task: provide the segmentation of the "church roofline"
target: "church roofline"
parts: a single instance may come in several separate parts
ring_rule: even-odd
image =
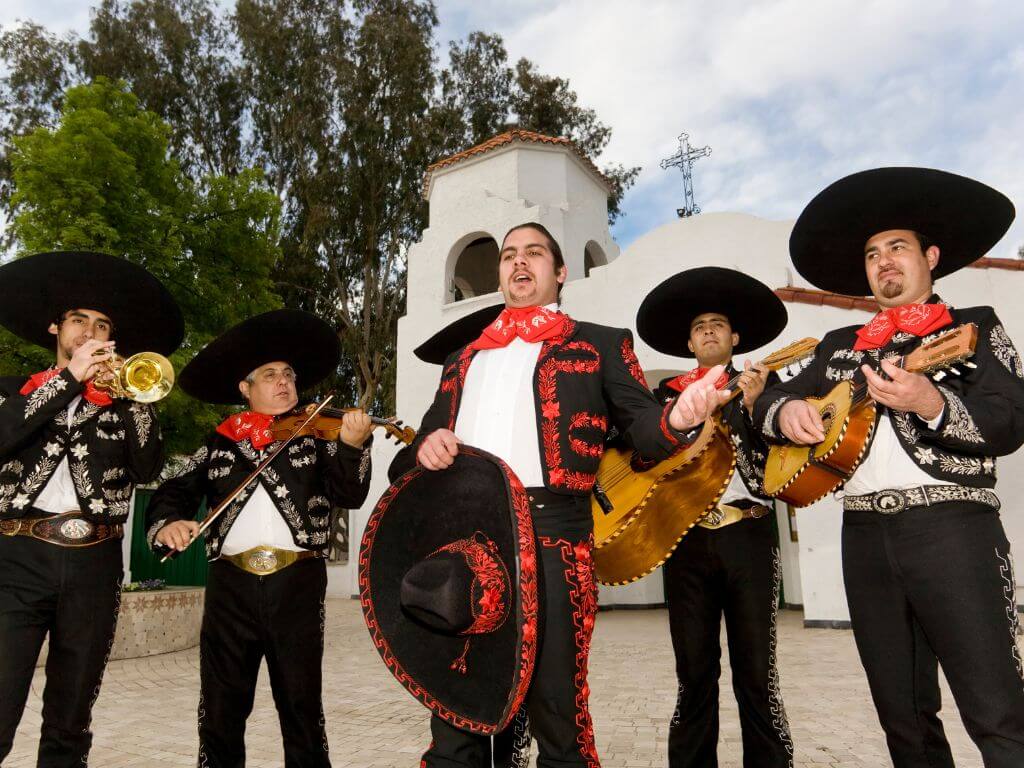
[[[495,150],[514,144],[535,144],[564,147],[572,152],[581,163],[610,194],[613,188],[611,181],[607,178],[577,145],[567,138],[549,136],[539,133],[522,129],[513,129],[497,135],[475,146],[438,161],[428,166],[423,178],[422,195],[423,200],[428,199],[434,173]]]

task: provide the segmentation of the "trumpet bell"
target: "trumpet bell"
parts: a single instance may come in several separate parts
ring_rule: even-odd
[[[173,368],[169,360],[162,355],[152,352],[142,352],[128,358],[118,372],[118,380],[127,397],[137,402],[155,402],[165,397],[173,387],[175,376]]]

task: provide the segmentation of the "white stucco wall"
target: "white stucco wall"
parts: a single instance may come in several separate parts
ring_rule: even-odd
[[[416,426],[433,397],[441,370],[416,359],[411,350],[445,324],[497,299],[496,294],[444,305],[442,274],[451,247],[472,232],[486,232],[499,239],[508,227],[525,220],[541,220],[558,238],[567,234],[581,265],[563,291],[563,309],[575,318],[635,329],[635,312],[645,295],[662,280],[683,269],[710,264],[738,269],[775,288],[790,285],[809,287],[793,270],[787,251],[792,222],[769,221],[745,214],[712,213],[670,222],[637,239],[620,257],[608,233],[597,184],[569,156],[558,162],[559,151],[544,149],[520,163],[505,155],[452,170],[436,180],[431,199],[430,227],[410,253],[408,314],[399,322],[398,416]],[[840,506],[829,499],[797,512],[798,544],[790,541],[785,509],[778,509],[786,601],[804,605],[805,620],[816,622],[848,621],[840,564]],[[996,307],[1012,338],[1024,341],[1024,309],[1019,298],[1024,286],[1024,273],[969,268],[942,280],[936,290],[955,305],[990,304]],[[754,360],[800,337],[823,335],[827,330],[868,320],[869,312],[788,303],[789,326],[773,344],[744,356]],[[331,591],[336,594],[357,594],[355,566],[361,534],[372,505],[387,487],[386,470],[396,447],[378,439],[374,452],[374,478],[367,506],[353,514],[350,567],[332,573]],[[1024,524],[1014,502],[1024,491],[1024,452],[1000,460],[998,492],[1004,503],[1003,520],[1011,542],[1019,552],[1024,546]],[[601,604],[653,604],[663,599],[661,574],[657,573],[627,587],[602,588]],[[637,337],[637,355],[646,370],[681,370],[690,363],[654,352]],[[583,279],[582,254],[587,240],[597,241],[612,260]],[[539,198],[546,189],[558,191],[543,201],[496,196],[526,189]],[[526,172],[538,179],[527,185],[517,175]],[[547,187],[542,181],[552,175],[561,180]],[[515,173],[519,186],[503,177]],[[554,199],[563,194],[578,204]]]

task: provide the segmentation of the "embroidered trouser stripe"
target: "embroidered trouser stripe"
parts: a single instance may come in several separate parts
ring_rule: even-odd
[[[114,637],[122,577],[121,541],[113,540],[82,549],[65,548],[27,538],[0,537],[0,721],[0,764],[9,752],[27,698],[38,655],[48,630],[49,635],[38,764],[56,768],[86,765],[92,741],[91,711],[97,697]]]
[[[940,663],[956,700],[967,731],[980,750],[986,768],[1007,768],[1024,765],[1024,696],[1015,641],[1008,624],[1014,620],[1008,611],[1009,547],[997,513],[984,506],[962,502],[949,502],[889,516],[863,512],[844,513],[843,556],[844,577],[855,638],[895,768],[950,767],[954,764],[938,714],[941,705],[937,671]]]
[[[254,576],[220,560],[210,567],[200,644],[201,695],[199,732],[200,764],[216,768],[242,768],[245,764],[244,726],[252,709],[260,662],[266,658],[271,688],[280,720],[286,765],[307,768],[330,768],[321,698],[323,635],[322,611],[326,585],[326,568],[321,558],[301,561],[267,577]]]
[[[676,706],[669,723],[669,766],[676,768],[717,764],[719,720],[720,635],[723,616],[726,626],[733,685],[738,704],[743,740],[744,765],[750,768],[789,768],[792,764],[793,749],[780,690],[775,649],[779,567],[770,517],[743,521],[718,530],[695,528],[684,538],[664,569],[671,635],[679,685]]]

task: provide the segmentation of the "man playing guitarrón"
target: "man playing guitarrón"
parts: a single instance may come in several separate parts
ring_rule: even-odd
[[[1000,502],[995,493],[995,456],[1013,453],[1024,441],[1024,370],[1018,355],[992,307],[952,308],[933,293],[933,281],[975,261],[998,241],[1013,220],[1013,205],[1002,194],[976,181],[932,169],[885,168],[854,174],[831,185],[814,198],[797,221],[789,243],[794,264],[805,278],[822,289],[856,295],[872,294],[881,309],[871,322],[830,332],[818,346],[813,363],[789,381],[768,389],[755,407],[755,421],[769,439],[812,445],[825,439],[822,418],[804,398],[825,395],[838,381],[864,382],[880,413],[867,453],[845,484],[842,552],[844,579],[856,642],[895,768],[947,768],[955,765],[938,714],[940,703],[937,666],[941,664],[968,730],[988,768],[1024,766],[1024,671],[1016,643],[1017,617],[1011,556],[998,513]],[[892,360],[963,323],[976,323],[979,337],[971,366],[937,381],[899,368]]]
[[[526,487],[537,540],[538,570],[542,572],[540,651],[524,706],[539,747],[538,767],[599,766],[588,707],[587,662],[596,609],[596,590],[592,567],[593,525],[589,498],[606,435],[614,425],[642,455],[661,461],[692,437],[686,432],[701,423],[726,397],[711,384],[723,371],[720,365],[666,407],[659,406],[647,388],[627,331],[577,321],[558,311],[558,295],[567,273],[558,244],[543,226],[531,223],[512,228],[503,240],[499,258],[499,282],[507,306],[479,338],[448,357],[433,405],[426,414],[416,442],[391,465],[392,478],[412,466],[414,460],[430,471],[443,471],[452,465],[462,441],[497,455],[507,463]],[[480,768],[491,765],[492,756],[488,738],[455,727],[435,713],[430,721],[433,741],[422,762],[430,768]]]
[[[696,358],[699,367],[685,374],[663,380],[654,393],[662,402],[669,402],[712,366],[727,366],[718,383],[723,386],[735,375],[743,396],[725,404],[720,415],[736,448],[736,468],[718,505],[683,538],[664,566],[665,587],[678,684],[678,701],[669,726],[668,751],[670,768],[700,768],[717,764],[721,620],[725,617],[734,690],[739,708],[746,768],[786,768],[792,765],[792,744],[780,691],[776,660],[776,624],[781,572],[770,501],[765,500],[762,488],[767,447],[749,416],[766,383],[778,382],[778,376],[761,364],[746,363],[743,373],[733,368],[733,355],[762,347],[776,337],[787,324],[787,310],[770,288],[743,273],[719,267],[703,267],[680,272],[657,286],[642,303],[637,316],[637,332],[653,349],[675,356]],[[688,339],[680,338],[679,329],[688,329]]]
[[[210,564],[200,643],[199,765],[211,768],[240,768],[245,765],[244,736],[262,658],[266,660],[283,739],[285,764],[289,768],[330,768],[321,692],[326,572],[324,557],[334,507],[356,508],[364,502],[370,483],[369,416],[359,411],[344,414],[338,440],[323,440],[309,436],[295,437],[222,513],[206,532],[206,551]],[[195,517],[204,498],[211,508],[229,496],[279,445],[271,429],[274,417],[290,412],[298,403],[298,387],[311,388],[336,369],[340,356],[340,342],[332,327],[307,312],[285,309],[264,313],[234,326],[204,348],[182,372],[181,387],[196,398],[219,405],[247,401],[249,410],[228,417],[174,476],[160,486],[146,511],[150,544],[160,552],[185,549],[199,530]]]
[[[101,253],[57,252],[19,258],[0,268],[0,323],[29,342],[56,350],[55,366],[38,374],[0,379],[0,764],[8,754],[24,708],[43,641],[49,635],[38,764],[46,768],[86,766],[92,741],[91,716],[114,637],[123,580],[122,533],[135,485],[156,479],[164,462],[163,444],[154,406],[113,397],[99,383],[110,375],[107,366],[115,340],[121,356],[147,351],[168,355],[180,344],[185,328],[179,308],[166,288],[146,270],[123,259]]]

